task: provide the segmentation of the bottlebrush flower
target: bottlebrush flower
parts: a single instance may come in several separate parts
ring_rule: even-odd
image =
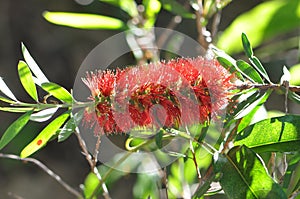
[[[86,108],[84,115],[84,123],[90,127],[96,127],[95,131],[107,134],[121,132],[129,132],[133,127],[142,126],[152,128],[166,127],[177,128],[183,125],[187,125],[199,123],[209,122],[210,118],[215,118],[218,114],[219,110],[224,108],[229,98],[229,91],[234,88],[230,80],[233,76],[215,60],[207,60],[201,57],[196,58],[180,58],[166,62],[153,63],[145,65],[127,68],[122,70],[118,68],[115,72],[108,70],[104,71],[90,72],[83,81],[91,91],[91,96],[88,98],[95,101],[95,107]]]

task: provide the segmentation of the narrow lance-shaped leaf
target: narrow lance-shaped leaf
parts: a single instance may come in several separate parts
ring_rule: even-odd
[[[249,112],[247,113],[247,110],[245,110],[245,114],[246,112],[247,114],[243,115],[239,115],[239,118],[243,118],[242,119],[238,127],[238,132],[239,132],[243,129],[249,125],[254,118],[253,118],[258,110],[260,109],[269,97],[272,92],[272,90],[268,90],[267,92],[254,102],[249,105],[250,106],[246,108],[249,109]],[[267,118],[262,118],[265,119]]]
[[[15,101],[18,101],[14,95],[8,87],[1,77],[0,78],[0,91],[4,94],[11,99]]]
[[[250,80],[255,83],[259,83],[263,84],[264,83],[261,77],[256,70],[251,67],[253,66],[251,66],[246,62],[242,60],[237,60],[236,64],[237,66],[240,70],[242,74]]]
[[[18,71],[20,79],[20,80],[24,88],[29,95],[36,101],[38,101],[38,97],[36,88],[35,84],[33,80],[32,74],[27,64],[23,61],[19,61],[18,66]]]
[[[30,107],[0,107],[0,111],[10,112],[19,113],[27,112],[32,110],[34,108]]]
[[[266,169],[260,157],[255,153],[251,150],[244,146],[237,146],[232,148],[225,157],[220,159],[221,161],[217,160],[216,165],[221,168],[220,170],[222,174],[220,181],[220,183],[225,193],[229,198],[234,199],[238,199],[245,198],[250,199],[267,198],[271,199],[276,198],[285,199],[287,198],[283,190],[278,184],[274,182],[270,175],[268,174]]]
[[[65,140],[73,133],[80,122],[83,116],[84,110],[85,109],[83,109],[74,114],[71,114],[71,118],[67,121],[60,131],[58,135],[58,142],[61,142]]]
[[[270,83],[272,83],[265,69],[257,57],[253,56],[250,58],[249,59],[251,63],[262,76]]]
[[[33,112],[32,108],[31,110],[27,112],[12,123],[4,133],[0,140],[0,150],[8,144],[23,128],[28,122],[31,114],[33,113]]]
[[[279,151],[281,152],[296,151],[300,150],[300,116],[296,115],[285,115],[285,116],[270,118],[251,125],[243,130],[235,137],[234,145],[241,145],[243,144],[257,152],[264,152]]]
[[[46,82],[48,83],[43,83],[42,86],[43,89],[58,99],[64,102],[71,103],[72,103],[73,99],[71,94],[64,88],[57,84],[50,82]]]
[[[68,111],[58,117],[45,127],[36,138],[25,147],[22,151],[20,155],[21,158],[24,158],[29,156],[40,149],[47,144],[51,137],[55,135],[58,129],[62,126],[69,116],[70,112]]]
[[[13,104],[17,101],[14,101],[10,99],[9,99],[6,97],[0,95],[0,101],[5,102],[11,104]],[[0,78],[1,80],[1,76]]]
[[[120,8],[127,13],[132,17],[136,17],[138,14],[137,5],[135,1],[133,0],[99,0],[102,2],[108,3],[112,5],[116,6]]]
[[[49,12],[47,11],[43,13],[44,18],[48,21],[55,24],[60,25],[83,29],[121,29],[125,27],[125,24],[120,20],[115,18],[99,15],[93,14],[79,13],[57,12]]]
[[[184,6],[177,2],[173,0],[161,0],[162,6],[164,9],[177,15],[181,16],[185,18],[193,18],[195,17],[194,14],[188,11],[184,8]]]
[[[32,57],[27,49],[23,43],[21,43],[22,52],[25,60],[31,70],[36,77],[36,81],[37,79],[40,85],[41,84],[45,82],[49,82],[49,81],[41,70],[37,63],[35,61]]]
[[[50,119],[53,115],[58,109],[58,107],[53,107],[55,108],[51,108],[45,109],[31,115],[30,120],[33,121],[40,122],[44,122]]]
[[[236,66],[224,57],[222,57],[218,56],[217,59],[219,63],[231,73],[233,74],[234,73],[240,80],[244,80],[244,79],[241,74],[237,69]]]
[[[270,84],[271,82],[268,75],[266,71],[257,57],[255,57],[253,52],[252,47],[249,40],[248,39],[247,35],[244,33],[242,33],[242,41],[244,49],[246,56],[247,56],[254,67]]]
[[[245,33],[242,33],[242,42],[245,53],[248,58],[251,58],[253,55],[252,47]]]

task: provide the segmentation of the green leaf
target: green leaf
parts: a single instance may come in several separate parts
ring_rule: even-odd
[[[236,65],[230,62],[230,61],[223,57],[218,56],[217,59],[220,64],[231,73],[233,74],[234,73],[240,80],[244,80],[241,74],[237,69]]]
[[[248,113],[246,109],[245,111],[244,109],[243,114],[247,113],[246,115],[242,115],[236,116],[241,118],[243,118],[242,119],[238,127],[238,132],[239,132],[245,128],[251,123],[253,119],[257,119],[254,117],[257,111],[262,107],[269,97],[272,92],[272,90],[269,90],[265,93],[258,99],[254,102],[249,105],[250,106],[246,108],[250,110],[249,111]]]
[[[125,24],[120,20],[115,18],[94,14],[77,13],[63,12],[51,12],[45,11],[43,14],[44,18],[48,21],[55,24],[60,25],[67,26],[75,28],[84,29],[121,29],[125,27]]]
[[[184,18],[191,18],[191,19],[195,18],[194,14],[186,10],[183,5],[174,0],[160,0],[162,4],[163,9],[168,10],[166,11],[172,12],[172,13],[180,16]]]
[[[14,95],[8,87],[1,77],[0,78],[0,91],[8,97],[16,102],[18,101]]]
[[[36,138],[25,147],[21,152],[20,156],[21,158],[25,158],[29,156],[40,149],[44,146],[45,146],[52,136],[54,136],[58,130],[64,123],[67,119],[69,117],[70,111],[68,111],[59,116],[45,127]]]
[[[251,63],[260,74],[270,83],[271,83],[271,81],[266,71],[257,57],[253,56],[250,58],[249,59]]]
[[[44,83],[41,85],[43,89],[52,95],[56,98],[64,102],[71,103],[72,103],[73,99],[72,95],[64,88],[57,84],[50,82],[46,82],[48,83]]]
[[[95,189],[97,188],[99,184],[99,180],[95,174],[93,173],[89,173],[86,178],[84,182],[84,192],[83,190],[85,198],[93,199],[97,199],[97,197],[95,197],[99,194],[100,190],[96,191],[96,192],[95,196],[91,198],[92,194],[93,194]]]
[[[34,83],[32,74],[27,64],[23,61],[19,61],[18,66],[18,71],[20,79],[21,82],[24,88],[31,97],[36,101],[38,101],[37,91],[36,88],[35,83]]]
[[[251,58],[253,55],[252,47],[248,39],[246,34],[244,33],[242,33],[241,39],[242,37],[242,42],[245,53],[248,58]]]
[[[274,0],[272,1],[266,1],[260,4],[247,12],[245,12],[236,18],[226,30],[222,34],[217,42],[217,46],[221,49],[226,49],[227,53],[232,54],[236,53],[241,52],[243,48],[241,44],[239,39],[242,32],[245,32],[251,40],[252,47],[256,47],[263,43],[263,41],[269,40],[277,36],[288,32],[299,27],[300,15],[300,7],[299,0],[290,0],[286,1]]]
[[[300,157],[299,152],[296,152],[296,153],[291,156],[293,157],[289,160],[288,165],[288,167],[285,173],[282,184],[283,188],[288,196],[292,194],[297,188],[297,185],[300,181]]]
[[[138,14],[137,6],[135,1],[133,0],[99,0],[102,2],[108,3],[112,5],[116,6],[120,8],[127,13],[132,17],[136,17]]]
[[[161,149],[163,146],[162,140],[163,138],[163,130],[159,130],[155,135],[155,141],[158,148],[159,149]]]
[[[246,128],[237,135],[234,142],[234,145],[243,145],[243,144],[257,152],[263,152],[278,151],[282,152],[295,151],[300,150],[300,116],[296,115],[284,115],[286,116],[277,117],[264,120],[254,124]]]
[[[58,109],[58,107],[53,107],[55,108],[51,108],[45,109],[31,115],[30,119],[31,121],[40,122],[44,122],[50,119]]]
[[[294,92],[288,91],[288,98],[299,104],[300,104],[300,96]]]
[[[13,104],[16,102],[0,95],[0,101],[2,101],[2,102],[6,102],[6,103]],[[0,78],[1,79],[1,78]],[[1,81],[1,80],[0,81]]]
[[[31,70],[36,77],[36,78],[38,82],[35,82],[39,85],[45,82],[49,82],[49,81],[43,73],[35,61],[32,57],[27,49],[23,43],[21,43],[22,52],[25,60]]]
[[[84,110],[82,110],[72,115],[71,116],[71,117],[66,123],[60,131],[58,135],[58,142],[60,142],[64,141],[73,133],[80,122],[83,116]]]
[[[237,66],[240,70],[242,74],[250,80],[254,82],[255,83],[259,83],[263,84],[264,83],[261,77],[253,67],[251,66],[246,62],[242,60],[237,60],[236,63]]]
[[[9,112],[20,113],[27,112],[33,109],[32,107],[0,107],[1,112],[2,111]]]
[[[292,85],[300,85],[300,64],[299,64],[292,66],[290,69],[291,78],[290,83]]]
[[[158,188],[159,182],[161,185],[161,179],[158,173],[153,173],[148,172],[150,173],[140,173],[137,175],[137,179],[135,184],[133,188],[133,192],[134,198],[151,198],[158,199],[159,197],[159,186]]]
[[[273,180],[267,171],[259,156],[251,150],[244,146],[239,146],[231,149],[226,156],[227,161],[218,163],[222,165],[221,171],[223,175],[220,180],[220,183],[224,191],[228,198],[235,199],[248,198],[246,199],[270,198],[268,199],[278,198],[283,199],[287,198],[281,187],[276,183]]]
[[[12,123],[4,133],[0,140],[0,150],[6,146],[22,129],[28,122],[31,114],[33,113],[33,112],[32,108],[31,110],[27,112]]]
[[[145,8],[145,12],[147,20],[146,19],[146,24],[144,24],[144,27],[149,27],[147,28],[153,27],[156,20],[156,17],[159,12],[160,12],[161,8],[161,3],[157,0],[143,0],[143,4]]]

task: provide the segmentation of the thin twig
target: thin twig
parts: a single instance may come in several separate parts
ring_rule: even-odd
[[[168,30],[171,30],[169,29],[173,30],[177,25],[181,23],[182,19],[182,17],[178,15],[177,15],[173,17],[170,22],[166,28],[166,30],[161,34],[156,43],[157,43],[158,50],[159,49],[161,49],[171,34],[173,32]]]
[[[94,152],[93,167],[97,167],[96,166],[98,159],[99,150],[101,141],[101,136],[99,133],[97,136],[97,140]]]
[[[38,166],[39,167],[51,177],[54,179],[61,185],[69,192],[78,198],[83,198],[83,196],[76,190],[70,186],[65,182],[62,180],[60,176],[56,174],[51,170],[44,164],[40,161],[36,159],[32,158],[22,158],[16,155],[10,154],[6,154],[0,153],[0,157],[3,158],[12,159],[21,161],[30,162]]]
[[[75,133],[76,136],[79,142],[81,148],[85,157],[89,164],[91,168],[91,171],[95,174],[98,179],[100,184],[101,184],[103,191],[103,195],[105,199],[111,199],[110,195],[109,194],[108,189],[101,176],[98,169],[97,168],[94,163],[93,157],[90,155],[87,149],[86,144],[84,140],[81,136],[80,132],[78,128],[76,128]]]
[[[256,88],[264,90],[268,89],[272,89],[276,90],[281,89],[286,86],[278,84],[241,84],[243,85],[239,85],[238,84],[237,89],[242,90],[244,90],[252,88]],[[300,92],[300,86],[296,86],[290,85],[288,88],[289,91],[296,92]]]
[[[190,149],[193,156],[193,159],[195,167],[197,172],[198,177],[199,181],[201,179],[201,175],[200,171],[196,158],[195,151],[193,145],[193,140],[189,140],[190,144]],[[189,136],[190,134],[190,133],[186,125],[185,129],[186,127],[186,131]]]
[[[204,54],[206,53],[206,49],[207,51],[209,45],[207,41],[205,36],[206,28],[202,26],[203,19],[204,20],[205,20],[203,16],[203,9],[202,0],[198,0],[198,5],[199,9],[195,12],[196,18],[196,23],[198,35],[198,41],[200,44],[205,50]]]
[[[216,14],[214,16],[212,24],[211,33],[212,40],[214,40],[215,37],[218,31],[218,29],[221,19],[221,10],[218,10]]]

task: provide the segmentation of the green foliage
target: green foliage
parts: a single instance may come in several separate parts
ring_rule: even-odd
[[[298,0],[272,0],[260,4],[247,12],[243,13],[234,20],[229,27],[228,26],[219,39],[217,45],[221,49],[226,49],[227,53],[231,54],[241,52],[243,48],[239,41],[239,37],[243,31],[245,32],[251,40],[253,47],[256,47],[263,43],[263,41],[269,40],[274,37],[299,27],[300,13],[300,5]]]
[[[243,144],[257,152],[276,151],[284,152],[300,150],[300,125],[299,121],[300,117],[296,115],[287,115],[279,117],[271,118],[256,123],[247,127],[243,130],[236,136],[234,144],[237,145],[243,145]]]
[[[171,0],[160,0],[162,4],[162,7],[166,10],[175,14],[181,16],[185,18],[193,18],[195,17],[193,13],[189,12],[185,9],[183,5],[179,4],[177,1]]]
[[[18,134],[22,129],[28,122],[30,118],[30,116],[33,112],[33,110],[30,110],[20,117],[10,125],[6,131],[4,133],[0,140],[0,150],[6,146],[14,137],[18,135]]]
[[[51,138],[56,135],[56,133],[59,129],[62,126],[69,116],[70,112],[68,111],[59,116],[45,127],[36,138],[25,147],[22,151],[20,155],[20,157],[24,158],[29,156],[43,147],[44,147]]]
[[[300,85],[300,75],[299,77],[300,71],[300,64],[298,64],[293,66],[290,68],[291,79],[290,82],[292,85]]]
[[[238,146],[231,149],[225,156],[226,160],[225,161],[217,162],[221,167],[222,176],[220,180],[220,183],[224,191],[229,198],[235,199],[245,198],[249,199],[254,198],[287,198],[281,187],[271,178],[266,169],[260,157],[254,152],[250,149],[245,146]]]
[[[18,71],[21,82],[24,88],[31,97],[36,101],[38,101],[37,91],[36,88],[35,84],[33,80],[32,74],[27,64],[23,61],[19,61],[18,67]]]
[[[42,88],[50,94],[52,95],[63,102],[71,103],[73,102],[73,98],[71,94],[64,88],[57,84],[50,82],[46,82],[41,85]]]
[[[86,29],[122,29],[126,26],[125,25],[121,20],[115,18],[99,15],[93,14],[79,13],[57,12],[50,12],[46,11],[43,15],[46,20],[52,23],[59,25],[67,26],[75,28]]]

